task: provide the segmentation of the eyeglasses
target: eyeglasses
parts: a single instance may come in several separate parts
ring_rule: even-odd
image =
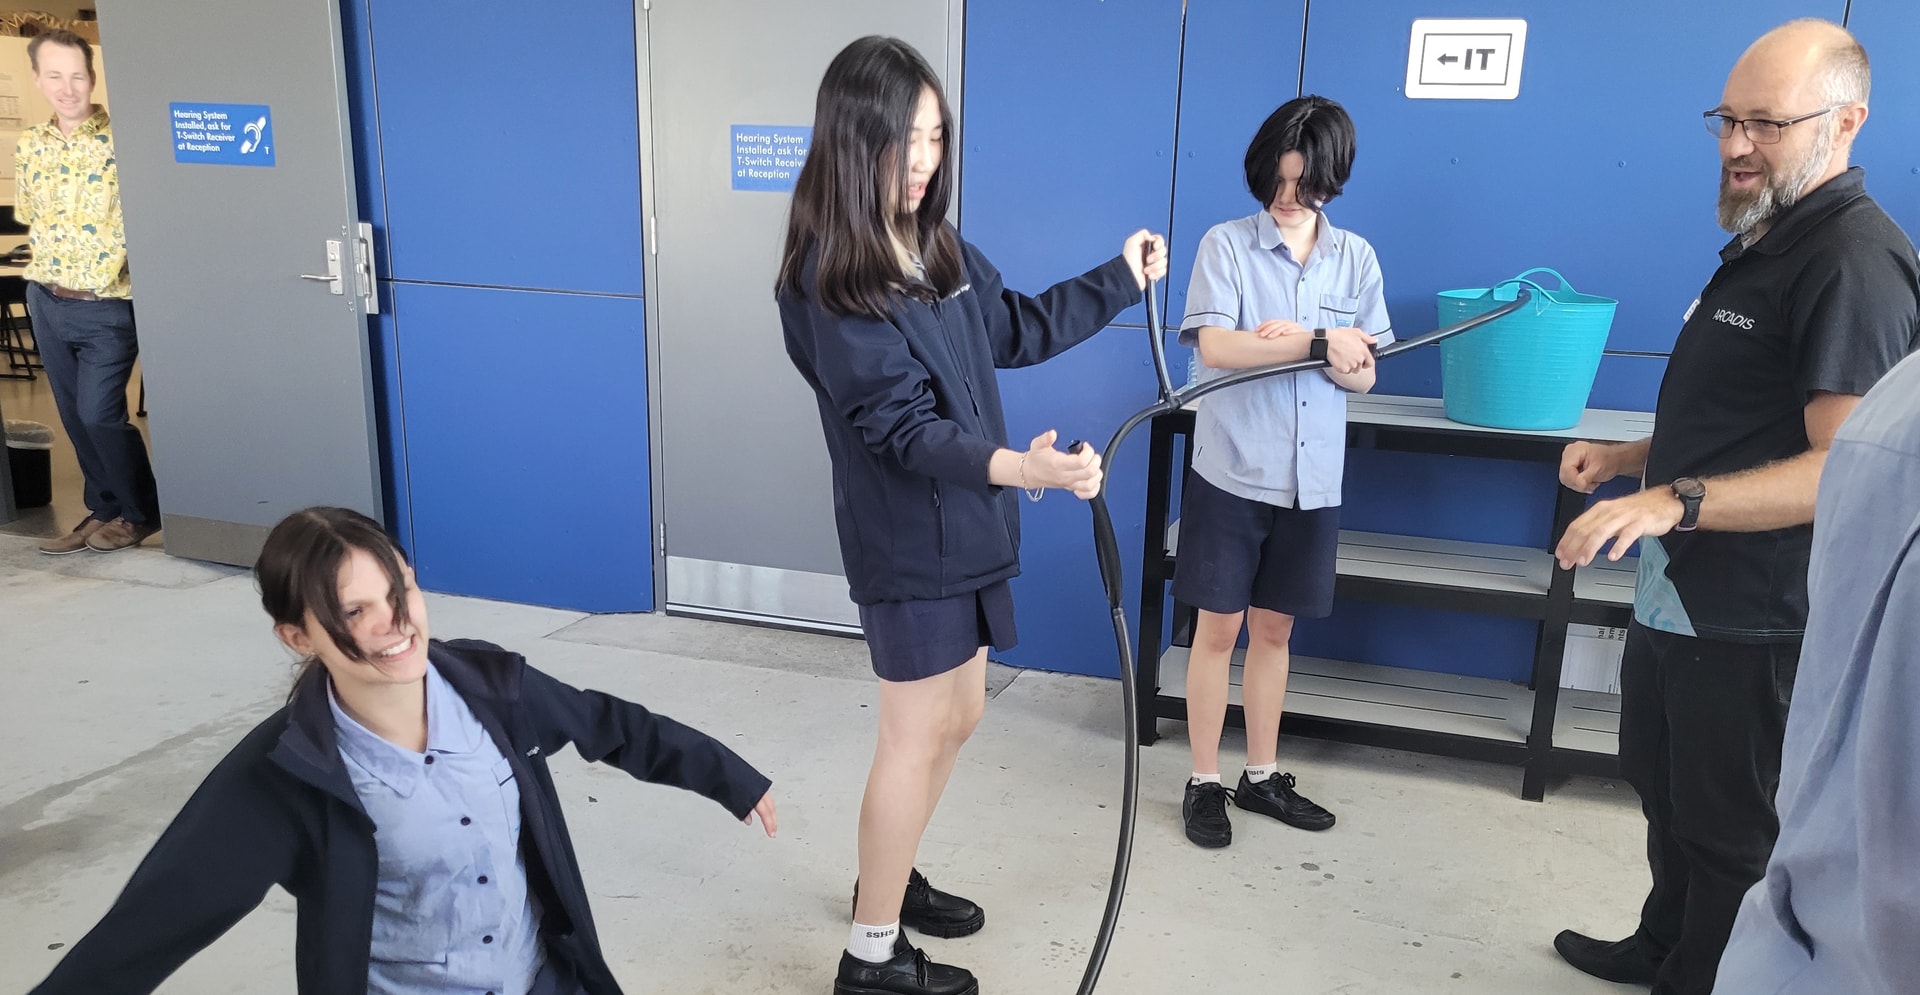
[[[1834,106],[1786,120],[1751,119],[1741,120],[1711,110],[1702,114],[1707,131],[1719,139],[1724,140],[1731,137],[1736,126],[1741,127],[1750,141],[1755,144],[1774,144],[1779,142],[1786,127],[1828,114],[1841,108]]]

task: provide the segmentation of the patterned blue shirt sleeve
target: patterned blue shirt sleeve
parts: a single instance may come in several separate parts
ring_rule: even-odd
[[[1179,343],[1193,348],[1198,342],[1198,329],[1202,326],[1237,328],[1241,321],[1243,297],[1233,248],[1225,224],[1211,229],[1200,243],[1190,280],[1186,311],[1179,332]]]
[[[1384,348],[1395,340],[1384,294],[1383,278],[1376,254],[1370,245],[1356,236],[1350,236],[1356,258],[1355,262],[1356,296],[1360,303],[1357,325],[1360,329],[1376,336],[1376,348]]]

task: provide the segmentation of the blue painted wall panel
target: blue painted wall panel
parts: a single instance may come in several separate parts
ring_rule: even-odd
[[[1920,4],[1910,0],[1851,0],[1848,26],[1867,50],[1873,71],[1869,118],[1855,146],[1854,162],[1867,168],[1870,193],[1912,237],[1920,234],[1920,43]]]
[[[1666,367],[1666,358],[1658,356],[1632,356],[1608,355],[1603,357],[1589,399],[1589,407],[1620,410],[1651,411],[1656,405],[1659,389]]]
[[[536,9],[515,0],[471,0],[458,6],[375,0],[370,24],[378,89],[378,120],[389,214],[390,275],[402,280],[640,295],[643,289],[634,6],[630,0],[571,0],[562,10]]]
[[[395,286],[395,320],[400,330],[411,487],[415,507],[414,544],[423,586],[444,592],[598,612],[651,610],[653,605],[644,306],[637,298],[403,284]]]
[[[1360,152],[1347,195],[1329,209],[1335,220],[1367,237],[1379,251],[1396,328],[1431,328],[1435,291],[1484,285],[1538,265],[1556,266],[1582,291],[1621,299],[1609,347],[1629,351],[1666,352],[1678,331],[1678,317],[1711,274],[1727,236],[1714,225],[1717,146],[1699,123],[1699,112],[1717,104],[1727,72],[1748,43],[1774,25],[1802,15],[1842,16],[1844,0],[1763,0],[1732,6],[1661,2],[1492,4],[1480,0],[1379,0],[1364,4],[1315,4],[1309,24],[1304,88],[1342,101],[1356,118]],[[1514,101],[1409,100],[1401,93],[1411,24],[1416,17],[1512,17],[1527,17],[1529,28],[1520,96]]]
[[[1033,293],[1114,256],[1127,235],[1143,227],[1164,232],[1169,220],[1182,4],[1177,0],[1132,0],[1123,4],[1088,0],[972,0],[967,4],[963,115],[962,234],[984,250],[1012,286]],[[1145,324],[1141,307],[1132,308],[1119,319],[1124,324]]]
[[[1022,499],[1022,575],[1014,583],[1021,645],[996,657],[1016,665],[1112,676],[1118,674],[1110,619],[1095,560],[1089,507],[1064,492],[1050,490],[1039,504]],[[1062,449],[1077,438],[1103,449],[1122,420],[1154,400],[1155,389],[1146,332],[1138,328],[1115,326],[1043,366],[1001,373],[1000,379],[1011,444],[1019,449],[1047,428],[1058,430]],[[1137,605],[1149,428],[1137,429],[1119,455],[1107,496],[1129,585],[1127,605]]]
[[[1217,223],[1253,213],[1262,205],[1246,190],[1244,162],[1247,145],[1260,124],[1277,106],[1299,95],[1301,35],[1305,6],[1301,0],[1209,0],[1188,5],[1185,27],[1170,269],[1167,287],[1168,323],[1177,328],[1184,315],[1192,265],[1200,238]]]
[[[961,230],[1002,272],[1009,287],[1032,293],[1112,257],[1128,234],[1143,227],[1165,232],[1170,214],[1182,4],[1176,0],[1106,3],[1095,0],[971,0],[967,6]],[[1005,658],[1018,665],[1112,675],[1116,670],[1109,623],[1094,561],[1089,510],[1065,494],[1053,493],[1038,505],[1024,502],[1023,576],[1015,583],[1022,644]],[[1080,437],[1101,447],[1122,418],[1153,399],[1154,379],[1142,330],[1111,327],[1092,341],[1039,368],[1002,374],[1008,429],[1017,446],[1049,427],[1059,430],[1062,444]],[[1132,581],[1137,583],[1143,513],[1145,432],[1126,456],[1108,497]],[[1145,324],[1138,305],[1118,318],[1121,324]]]
[[[1545,464],[1397,452],[1354,450],[1350,451],[1343,489],[1342,527],[1346,529],[1545,548],[1550,530],[1552,501],[1556,490],[1557,470]]]
[[[1538,625],[1522,620],[1350,600],[1337,602],[1333,614],[1324,619],[1299,621],[1291,647],[1296,654],[1519,682],[1528,680]]]

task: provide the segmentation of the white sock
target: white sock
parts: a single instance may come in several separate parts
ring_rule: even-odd
[[[1259,766],[1249,765],[1245,766],[1245,774],[1249,782],[1257,784],[1278,773],[1278,766],[1277,762]]]
[[[857,922],[852,924],[847,951],[858,959],[873,964],[883,963],[893,958],[896,941],[901,925],[897,922],[881,927],[864,925]]]
[[[1218,784],[1222,783],[1219,773],[1207,774],[1202,774],[1194,771],[1191,776],[1190,784]]]

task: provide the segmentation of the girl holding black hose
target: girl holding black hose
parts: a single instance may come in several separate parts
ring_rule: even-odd
[[[975,903],[934,889],[913,867],[915,853],[962,747],[982,716],[987,648],[1009,649],[1016,639],[1009,580],[1019,572],[1016,487],[1036,497],[1048,487],[1091,499],[1102,479],[1096,453],[1060,451],[1053,431],[1041,432],[1025,450],[1010,449],[994,370],[1038,364],[1093,335],[1139,298],[1147,280],[1165,275],[1163,240],[1142,230],[1126,239],[1121,256],[1032,298],[1007,290],[993,266],[946,222],[956,180],[944,154],[952,137],[952,117],[933,71],[913,48],[895,39],[868,37],[850,44],[829,65],[819,90],[812,145],[796,187],[776,291],[789,355],[816,395],[834,473],[835,510],[845,569],[880,682],[879,735],[860,815],[859,863],[850,940],[835,982],[836,995],[970,995],[979,989],[970,971],[931,962],[900,935],[903,924],[937,936],[966,936],[984,926],[985,914]]]

